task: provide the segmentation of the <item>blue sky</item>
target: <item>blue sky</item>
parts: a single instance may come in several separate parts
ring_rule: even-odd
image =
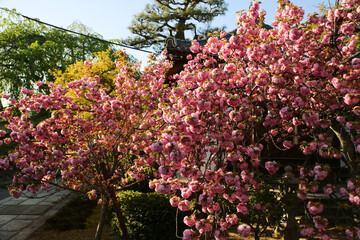
[[[130,1],[118,0],[104,0],[102,1],[96,0],[34,0],[0,0],[0,7],[15,9],[22,14],[30,17],[37,18],[45,22],[62,27],[67,27],[75,21],[79,21],[96,32],[102,35],[106,39],[118,39],[125,38],[131,34],[127,28],[131,21],[134,15],[141,11],[147,3],[151,3],[153,0],[134,0]],[[212,24],[214,26],[226,26],[226,30],[234,30],[236,21],[236,12],[243,9],[248,9],[252,0],[227,0],[228,6],[228,10],[225,15],[215,19]],[[277,4],[277,0],[262,0],[261,9],[265,9],[267,13],[265,22],[269,24],[274,20]],[[306,14],[317,11],[316,6],[323,0],[292,0],[293,3],[304,8]],[[127,51],[138,59],[146,59],[147,54],[129,50]]]

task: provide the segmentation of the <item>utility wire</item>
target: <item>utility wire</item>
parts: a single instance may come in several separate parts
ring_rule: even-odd
[[[13,12],[8,9],[1,7],[0,8],[0,9],[5,11],[15,13],[15,14],[27,19],[31,21],[34,21],[57,29],[75,34],[89,38],[99,41],[114,45],[115,45],[131,49],[148,53],[154,53],[154,52],[137,48],[130,46],[114,42],[109,41],[104,39],[99,38],[89,35],[88,35],[64,28],[60,27],[44,22],[37,19],[32,18],[21,14],[17,12]]]

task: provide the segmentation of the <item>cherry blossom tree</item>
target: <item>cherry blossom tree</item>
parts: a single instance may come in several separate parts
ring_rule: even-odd
[[[18,145],[15,150],[0,159],[0,167],[6,169],[12,168],[15,172],[12,185],[9,189],[11,195],[18,198],[25,188],[28,192],[35,194],[40,189],[47,189],[52,185],[86,193],[94,200],[99,198],[103,205],[101,220],[99,224],[101,230],[105,217],[106,208],[109,202],[113,203],[124,237],[129,240],[124,220],[115,194],[130,185],[127,174],[139,181],[145,178],[146,164],[140,157],[146,148],[150,148],[152,140],[162,121],[156,113],[157,101],[162,98],[161,91],[164,80],[165,70],[170,66],[167,61],[149,64],[140,76],[140,64],[121,61],[116,61],[118,75],[114,80],[114,91],[107,93],[105,88],[100,84],[100,77],[90,77],[84,76],[80,79],[69,82],[66,86],[49,83],[50,95],[35,94],[33,90],[21,89],[25,97],[18,101],[11,99],[12,106],[6,108],[0,115],[4,119],[9,122],[7,128],[11,131],[10,136],[0,143],[8,144],[15,141]],[[37,124],[32,123],[31,115],[42,110],[52,113],[50,117]],[[91,61],[84,61],[89,69],[92,65]],[[101,231],[96,234],[96,239],[100,239]],[[6,131],[1,131],[1,136],[5,135]],[[11,97],[5,94],[5,98]]]
[[[356,212],[360,203],[359,153],[360,149],[360,91],[358,82],[360,74],[359,41],[360,4],[358,0],[343,0],[325,16],[311,15],[303,22],[304,11],[288,1],[282,0],[279,4],[276,18],[270,31],[261,27],[266,12],[260,10],[259,1],[254,1],[249,11],[239,13],[237,33],[229,38],[222,32],[209,38],[203,47],[194,39],[185,70],[173,77],[175,84],[172,88],[162,88],[165,72],[169,65],[166,61],[152,64],[140,75],[135,74],[132,66],[118,62],[119,72],[114,93],[106,93],[96,77],[84,78],[68,83],[66,87],[49,85],[52,90],[49,95],[34,94],[32,90],[22,90],[26,96],[18,102],[12,100],[12,106],[3,111],[0,116],[9,122],[10,138],[4,139],[5,144],[15,141],[19,143],[15,151],[0,160],[2,168],[14,167],[17,171],[10,192],[18,197],[26,184],[27,191],[36,192],[39,186],[46,188],[61,174],[62,181],[59,185],[87,192],[93,199],[102,194],[104,202],[112,201],[117,210],[115,192],[126,187],[125,173],[138,180],[144,179],[144,168],[151,166],[156,169],[150,187],[161,193],[176,195],[170,200],[171,205],[190,214],[183,221],[190,227],[183,232],[183,239],[227,239],[231,229],[235,228],[244,238],[257,228],[248,215],[253,213],[263,216],[271,212],[271,201],[259,193],[273,184],[274,188],[282,184],[282,171],[287,164],[297,167],[294,172],[299,184],[296,194],[306,207],[298,232],[304,237],[330,239],[327,229],[329,222],[324,213],[327,204],[314,196],[317,192],[343,201]],[[346,184],[339,186],[333,181],[334,165],[342,163],[348,172]],[[360,238],[359,223],[355,215],[344,233],[350,239]],[[31,123],[30,113],[42,110],[52,111],[51,117],[36,125]],[[277,161],[273,156],[295,156],[305,159],[300,163]],[[69,90],[84,98],[91,104],[82,105],[66,94]],[[270,175],[279,181],[264,182]],[[271,222],[261,219],[263,226]],[[124,223],[121,230],[126,233]],[[271,199],[278,199],[274,194]]]
[[[246,238],[252,228],[241,220],[249,213],[251,193],[263,189],[262,176],[268,174],[281,177],[279,170],[292,162],[282,163],[271,158],[277,154],[286,157],[292,154],[305,159],[300,164],[296,163],[299,183],[298,196],[308,206],[299,228],[300,234],[307,237],[319,236],[323,239],[330,239],[327,230],[328,221],[322,213],[326,206],[318,199],[308,199],[311,194],[316,192],[348,200],[347,205],[356,209],[360,204],[359,154],[360,150],[360,105],[360,62],[359,53],[360,31],[360,4],[358,0],[343,0],[325,16],[311,15],[303,22],[304,11],[288,1],[279,1],[276,18],[270,31],[261,27],[266,12],[260,10],[259,1],[254,1],[249,11],[238,13],[238,31],[228,39],[225,32],[209,38],[204,47],[194,40],[191,47],[193,54],[188,56],[189,61],[182,72],[174,77],[176,84],[167,100],[159,105],[164,121],[168,123],[162,132],[158,141],[151,146],[159,167],[155,179],[149,186],[161,193],[179,193],[170,200],[172,205],[182,211],[189,211],[190,215],[183,220],[190,227],[183,232],[183,239],[227,239],[229,230],[236,226],[239,233]],[[344,163],[348,172],[347,186],[340,188],[332,181],[333,172],[331,165]],[[346,233],[349,239],[360,238],[359,223],[355,217]],[[265,211],[271,207],[266,201],[255,204],[257,208]]]

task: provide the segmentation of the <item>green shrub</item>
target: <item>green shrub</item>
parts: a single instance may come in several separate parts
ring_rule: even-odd
[[[131,186],[126,188],[126,191],[130,191],[129,190],[145,193],[155,192],[154,191],[154,189],[149,188],[149,181],[147,180],[143,180],[139,182],[138,182],[135,184]]]
[[[169,202],[170,196],[157,193],[145,193],[133,191],[123,191],[118,194],[118,197],[122,212],[124,216],[127,227],[129,233],[130,239],[143,240],[167,240],[176,239],[176,208],[172,207]],[[110,209],[112,214],[111,223],[112,231],[117,239],[123,239],[115,213],[112,207]],[[186,228],[183,222],[184,215],[179,212],[178,221],[178,235],[182,235],[182,231]]]

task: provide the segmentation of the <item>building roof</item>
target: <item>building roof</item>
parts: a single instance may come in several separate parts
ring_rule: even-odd
[[[165,41],[165,50],[167,51],[168,57],[172,60],[185,60],[187,55],[192,53],[190,50],[191,44],[192,44],[190,40],[183,40],[173,37],[168,37]],[[196,39],[200,46],[204,46],[206,44],[209,37],[205,35],[200,35]],[[236,29],[226,34],[225,38],[230,39],[231,36],[235,35],[237,30]],[[273,28],[269,25],[263,24],[262,28],[269,30]]]

